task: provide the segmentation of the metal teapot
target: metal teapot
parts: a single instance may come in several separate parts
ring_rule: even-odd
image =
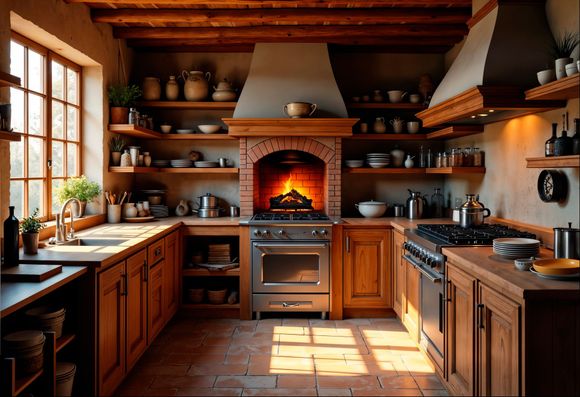
[[[484,218],[489,217],[491,213],[489,209],[484,207],[485,206],[475,198],[475,194],[466,194],[466,202],[461,205],[460,210],[460,227],[467,228],[481,226],[484,222]]]
[[[406,202],[408,217],[410,219],[421,219],[424,215],[424,211],[427,206],[427,202],[425,197],[421,196],[421,192],[415,192],[408,188],[410,195]]]

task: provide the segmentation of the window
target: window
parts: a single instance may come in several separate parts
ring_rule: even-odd
[[[80,124],[81,70],[80,66],[17,34],[13,33],[10,50],[11,66],[11,74],[21,78],[22,87],[10,88],[10,100],[12,107],[12,128],[23,135],[21,142],[11,142],[10,155],[10,203],[16,207],[16,217],[29,216],[36,207],[44,220],[52,219],[59,206],[56,196],[56,190],[68,177],[80,175],[81,165],[81,128]]]

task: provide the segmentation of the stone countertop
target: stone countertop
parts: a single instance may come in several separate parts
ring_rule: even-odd
[[[493,253],[493,247],[452,247],[444,248],[442,252],[452,262],[485,283],[490,281],[498,290],[511,296],[517,300],[532,298],[547,298],[551,297],[575,299],[580,299],[580,284],[578,280],[562,281],[544,279],[528,271],[519,271],[514,266],[513,260],[502,258]],[[538,258],[553,258],[553,252],[542,247]]]
[[[449,218],[435,218],[411,220],[405,217],[382,217],[378,218],[342,218],[342,224],[349,226],[362,226],[373,227],[390,226],[403,233],[405,229],[415,228],[417,224],[430,224],[455,223]]]

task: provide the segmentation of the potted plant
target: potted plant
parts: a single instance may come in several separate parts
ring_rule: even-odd
[[[113,166],[119,166],[121,158],[122,151],[126,143],[122,137],[118,135],[111,136],[109,143],[109,147],[111,151],[111,155]]]
[[[77,208],[77,213],[81,218],[84,214],[87,202],[91,201],[101,193],[101,189],[98,183],[89,181],[83,174],[79,177],[74,177],[67,180],[58,188],[57,197],[60,203],[62,203],[71,198],[77,198],[81,203],[81,209]]]
[[[566,65],[573,62],[573,60],[570,56],[575,48],[579,43],[578,32],[565,32],[560,37],[556,38],[552,50],[553,55],[555,59],[555,67],[557,80],[566,77]]]
[[[25,217],[20,225],[20,229],[22,237],[23,247],[24,253],[29,255],[33,255],[37,254],[38,250],[39,235],[39,231],[45,227],[43,223],[39,221],[38,216],[38,209],[37,207],[29,217]]]
[[[130,85],[126,86],[122,85],[111,85],[108,90],[109,101],[110,105],[111,121],[112,124],[128,124],[128,115],[129,109],[141,95],[141,89],[136,85]]]

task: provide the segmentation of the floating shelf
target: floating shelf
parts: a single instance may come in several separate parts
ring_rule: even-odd
[[[424,174],[426,169],[420,168],[364,168],[343,168],[343,172],[349,174]]]
[[[116,173],[135,173],[133,174],[142,173],[176,173],[199,174],[239,174],[239,168],[168,168],[144,167],[114,167],[109,167],[109,172]]]
[[[382,103],[364,102],[365,103],[360,102],[358,103],[352,102],[347,104],[347,109],[382,109],[405,110],[423,110],[427,108],[421,103],[416,104],[403,102],[399,103],[388,103],[380,102]]]
[[[450,139],[482,133],[484,130],[484,125],[455,125],[436,130],[427,134],[427,139]]]
[[[580,94],[580,74],[577,74],[557,80],[535,88],[525,91],[525,96],[526,100],[564,100],[574,98],[578,98]]]
[[[580,168],[580,155],[571,155],[567,156],[547,157],[526,158],[527,164],[527,168]]]
[[[21,140],[22,135],[18,133],[11,132],[5,131],[1,131],[0,129],[0,140],[8,141],[12,141],[17,142]]]
[[[243,137],[286,137],[290,136],[295,137],[301,136],[320,137],[346,137],[352,135],[352,126],[360,120],[357,118],[252,118],[222,118],[223,122],[228,125],[230,136]]]
[[[429,168],[425,169],[425,174],[484,174],[486,169],[483,167],[443,167],[441,168]]]
[[[415,134],[403,133],[356,133],[351,136],[347,137],[347,139],[358,140],[373,140],[380,141],[378,140],[395,141],[401,141],[422,140],[426,140],[428,135],[429,134],[419,133]]]
[[[236,106],[237,102],[201,102],[179,101],[143,101],[136,104],[141,107],[156,108],[184,109],[202,110],[234,110]]]
[[[239,267],[237,268],[231,269],[224,271],[209,271],[208,269],[200,268],[187,268],[182,270],[182,275],[190,277],[193,276],[207,277],[220,276],[239,276],[240,272]]]
[[[110,124],[108,127],[109,131],[123,135],[139,138],[149,139],[172,140],[232,140],[236,138],[230,136],[226,133],[204,134],[201,133],[197,134],[165,134],[142,127],[131,124]]]
[[[3,72],[0,71],[0,87],[20,87],[21,85],[21,80],[19,77],[11,75],[7,73]]]

